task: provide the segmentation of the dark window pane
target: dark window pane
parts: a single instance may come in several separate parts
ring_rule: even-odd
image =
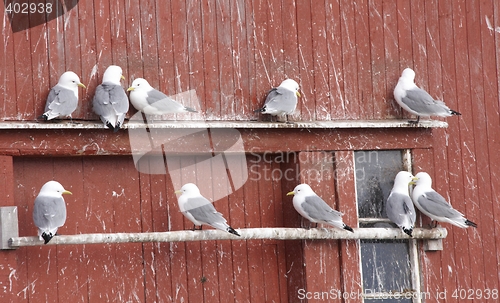
[[[360,218],[386,218],[385,207],[385,202],[392,188],[396,174],[403,169],[402,151],[398,150],[385,150],[383,151],[356,151],[354,155],[355,159],[356,184],[357,192],[358,211]]]
[[[366,293],[389,292],[404,292],[412,289],[410,279],[410,266],[408,242],[405,240],[360,240],[362,267],[363,279],[363,287]]]

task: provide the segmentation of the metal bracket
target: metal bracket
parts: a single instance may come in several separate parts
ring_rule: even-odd
[[[16,206],[10,206],[8,207],[0,207],[0,245],[1,245],[0,249],[4,250],[5,249],[15,249],[18,247],[11,247],[9,244],[9,239],[12,238],[19,237],[18,222],[18,214]]]

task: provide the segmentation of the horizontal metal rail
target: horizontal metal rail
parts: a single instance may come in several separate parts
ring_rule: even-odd
[[[331,228],[314,228],[310,229],[296,228],[249,228],[247,229],[239,229],[240,237],[218,230],[213,229],[197,231],[185,230],[181,231],[161,232],[139,233],[106,233],[71,235],[62,235],[54,237],[47,245],[66,245],[89,244],[129,243],[152,242],[173,242],[196,241],[219,240],[251,240],[264,239],[287,240],[301,240],[351,239],[412,239],[399,229],[393,228],[355,228],[353,233],[348,231]],[[413,231],[413,239],[444,239],[447,235],[447,230],[443,228],[425,229],[427,228],[415,228]],[[40,246],[45,244],[37,237],[16,237],[9,239],[9,247],[14,248],[28,246]]]

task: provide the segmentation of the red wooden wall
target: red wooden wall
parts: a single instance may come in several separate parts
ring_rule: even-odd
[[[26,30],[13,32],[9,17],[2,7],[3,29],[0,33],[0,120],[5,121],[31,121],[42,113],[48,92],[65,70],[77,72],[88,90],[80,90],[80,104],[73,118],[97,121],[90,103],[106,67],[112,63],[124,68],[124,88],[140,76],[170,96],[195,89],[201,114],[178,119],[233,120],[257,120],[253,110],[261,106],[267,90],[287,77],[298,80],[303,95],[293,119],[302,121],[352,119],[358,120],[408,118],[393,100],[392,91],[403,68],[413,67],[417,84],[464,115],[447,119],[448,129],[416,130],[241,130],[246,150],[258,153],[287,151],[304,152],[306,159],[323,150],[333,151],[339,166],[331,169],[347,174],[337,182],[321,182],[320,193],[336,198],[328,201],[344,212],[349,225],[356,226],[351,150],[412,148],[414,171],[428,170],[434,178],[434,187],[480,227],[463,231],[449,226],[443,252],[421,252],[423,290],[435,293],[447,291],[449,296],[438,302],[456,302],[449,294],[458,289],[499,289],[500,195],[495,183],[500,175],[500,73],[500,3],[494,0],[420,1],[347,0],[187,1],[96,1],[81,1],[63,16]],[[297,302],[297,289],[358,291],[360,286],[355,241],[323,242],[258,240],[179,243],[33,247],[0,252],[0,297],[12,302],[168,302],[173,301],[210,302]],[[18,205],[21,235],[36,235],[31,216],[33,199],[47,178],[58,178],[75,194],[67,198],[70,219],[60,233],[164,231],[190,228],[190,223],[179,214],[169,175],[149,175],[138,173],[133,164],[127,134],[93,130],[0,130],[0,206]],[[243,188],[214,204],[236,228],[301,225],[287,194],[301,179],[277,181],[249,180]],[[249,153],[247,161],[256,160],[260,169],[308,170],[314,163],[295,164],[258,161]],[[184,179],[198,181],[196,171],[208,168],[199,167]]]

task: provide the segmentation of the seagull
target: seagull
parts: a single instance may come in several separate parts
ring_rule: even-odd
[[[66,207],[65,202],[62,196],[64,194],[73,194],[69,191],[65,190],[63,186],[57,181],[49,181],[43,185],[39,193],[34,202],[33,217],[34,223],[38,230],[38,235],[40,240],[44,240],[44,244],[47,244],[57,233],[58,228],[64,225],[66,218]]]
[[[415,85],[414,81],[415,77],[415,72],[410,68],[406,68],[403,72],[394,90],[394,97],[398,104],[404,109],[410,113],[418,117],[416,121],[410,121],[408,122],[418,124],[421,116],[425,117],[436,116],[445,117],[455,115],[462,115],[458,112],[453,110],[446,106],[444,102],[437,100],[435,100],[424,90]]]
[[[193,231],[197,225],[200,226],[200,231],[203,225],[208,225],[220,230],[228,232],[237,236],[240,236],[238,232],[228,225],[226,219],[218,212],[210,201],[201,195],[199,188],[194,183],[187,183],[174,193],[181,194],[178,199],[178,204],[180,209],[184,216],[194,223]]]
[[[122,70],[120,66],[111,65],[105,70],[103,77],[102,84],[97,86],[93,100],[93,108],[95,113],[99,115],[105,126],[111,129],[115,132],[117,132],[123,124],[124,119],[129,107],[129,103],[128,98],[120,82],[121,79],[125,79],[122,74]]]
[[[80,82],[80,80],[77,74],[71,71],[67,71],[61,75],[57,84],[51,89],[47,98],[44,112],[41,117],[45,120],[51,120],[57,118],[64,118],[69,116],[71,119],[71,114],[75,111],[78,105],[78,87],[86,88],[86,86]]]
[[[287,193],[287,195],[294,195],[293,202],[294,207],[299,214],[310,221],[316,223],[323,223],[342,229],[354,232],[352,228],[343,223],[341,216],[344,214],[333,209],[321,198],[314,192],[308,184],[298,184],[293,191]]]
[[[438,193],[432,188],[432,180],[428,173],[423,172],[419,172],[413,179],[412,183],[416,185],[413,190],[412,197],[413,202],[418,209],[434,221],[444,222],[452,224],[461,228],[466,228],[470,226],[477,227],[477,224],[465,218],[463,214],[456,210]]]
[[[127,89],[130,93],[130,100],[132,104],[137,110],[149,115],[159,115],[173,113],[178,113],[197,112],[197,111],[189,107],[184,106],[178,102],[172,99],[163,93],[153,88],[148,82],[148,81],[142,78],[138,78],[133,81],[132,86]]]
[[[413,179],[413,175],[406,171],[400,171],[396,176],[393,187],[386,203],[386,212],[389,219],[393,222],[407,234],[411,237],[416,219],[416,213],[411,199],[409,195],[409,186]]]
[[[295,80],[291,79],[286,79],[277,87],[273,88],[269,91],[263,107],[254,111],[259,112],[263,114],[269,114],[273,116],[279,116],[286,115],[286,120],[288,123],[288,115],[292,114],[295,110],[297,105],[297,97],[301,96],[299,92],[299,85]]]

